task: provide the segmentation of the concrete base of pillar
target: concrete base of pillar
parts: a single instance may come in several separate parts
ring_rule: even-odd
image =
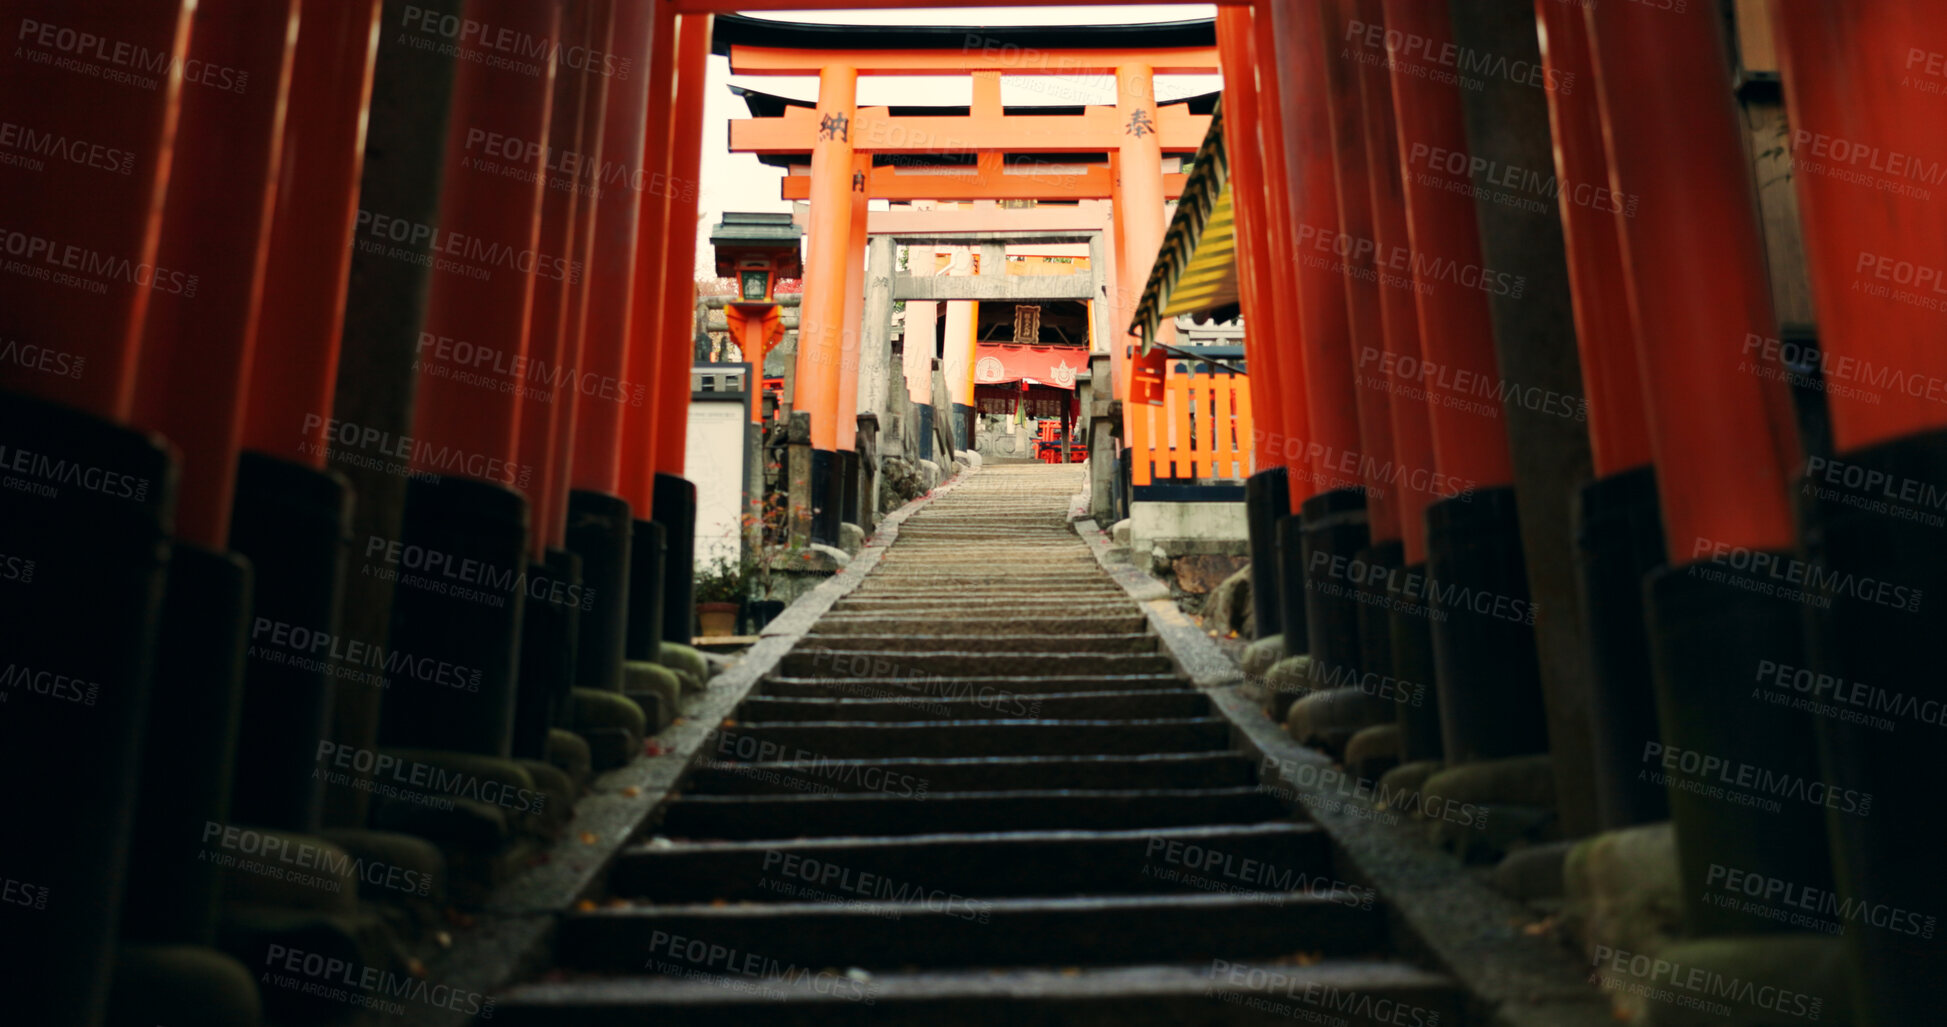
[[[628,660],[653,659],[662,640],[666,619],[667,556],[665,526],[655,521],[636,519],[633,524],[629,578],[629,603],[626,616],[625,655]]]
[[[582,592],[579,557],[566,550],[549,549],[545,561],[529,564],[527,586],[528,601],[523,615],[523,632],[512,755],[526,759],[545,759],[548,731],[566,723],[570,693],[576,681],[577,654],[576,650]]]
[[[1643,601],[1643,578],[1664,560],[1665,550],[1654,471],[1646,467],[1592,482],[1581,490],[1577,507],[1577,578],[1589,652],[1591,741],[1598,823],[1607,830],[1668,819],[1669,809],[1665,788],[1640,775],[1643,743],[1660,739]]]
[[[503,757],[511,753],[518,667],[517,660],[525,593],[516,588],[496,595],[502,604],[483,603],[475,591],[448,592],[407,584],[403,565],[392,611],[391,647],[419,659],[466,669],[468,684],[461,688],[432,674],[388,674],[378,738],[383,746],[447,750]],[[527,566],[528,504],[523,494],[497,483],[449,476],[409,482],[401,540],[405,551],[437,554],[454,567],[470,560],[504,573],[518,572]]]
[[[682,641],[692,636],[694,623],[695,540],[698,498],[695,483],[664,471],[654,475],[653,520],[663,528],[665,548],[663,571],[661,638]]]
[[[229,543],[233,551],[250,562],[253,579],[250,613],[253,623],[281,625],[294,637],[300,630],[339,637],[353,498],[349,484],[341,475],[248,451],[239,457]],[[244,669],[230,815],[238,822],[314,831],[321,822],[320,790],[314,777],[316,751],[340,686],[326,668],[290,658],[295,652],[279,652],[271,639],[254,639]],[[374,574],[396,570],[378,558],[361,556]]]
[[[1276,531],[1277,519],[1289,511],[1289,484],[1286,467],[1276,467],[1254,473],[1246,482],[1245,516],[1253,573],[1252,597],[1255,635],[1260,639],[1280,633],[1282,629],[1282,609],[1278,581],[1277,542]]]
[[[1547,750],[1548,740],[1525,563],[1512,487],[1497,487],[1435,502],[1427,508],[1427,581],[1436,582],[1449,600],[1429,604],[1439,612],[1431,623],[1445,759],[1451,764],[1521,756]]]
[[[582,583],[587,601],[577,623],[575,685],[608,690],[619,690],[626,645],[634,521],[628,503],[617,496],[576,489],[569,494],[566,545],[580,560]]]
[[[219,872],[206,843],[205,825],[232,823],[230,795],[250,615],[251,571],[244,559],[177,541],[173,546],[147,726],[151,743],[145,746],[128,866],[121,935],[123,942],[210,944],[215,941]],[[315,814],[317,808],[316,739],[306,750],[285,760],[287,769],[309,764],[311,771],[287,783],[286,798],[310,800],[284,815]],[[309,785],[308,794],[295,788],[299,781]]]

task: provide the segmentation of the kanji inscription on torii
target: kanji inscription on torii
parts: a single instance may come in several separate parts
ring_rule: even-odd
[[[833,139],[843,141],[849,141],[849,118],[841,113],[825,114],[821,119],[818,135],[822,139]]]
[[[1133,111],[1124,133],[1140,138],[1147,134],[1155,134],[1157,130],[1144,108]]]

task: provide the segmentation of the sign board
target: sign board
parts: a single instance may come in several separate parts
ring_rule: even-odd
[[[1165,397],[1164,383],[1168,359],[1166,351],[1161,347],[1154,347],[1147,353],[1132,353],[1130,361],[1131,384],[1130,403],[1157,406],[1164,405]]]

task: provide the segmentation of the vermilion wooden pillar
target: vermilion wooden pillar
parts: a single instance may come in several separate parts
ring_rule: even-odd
[[[657,470],[680,476],[685,464],[691,367],[694,359],[695,270],[705,81],[712,19],[709,15],[684,15],[679,26],[675,117],[670,145],[669,206],[667,240],[663,258],[662,317],[658,344],[660,356],[659,397],[666,405],[657,406],[656,464]]]
[[[355,223],[381,0],[303,0],[281,167],[282,184],[277,197],[244,428],[245,448],[322,469],[327,451],[325,422],[332,410]]]
[[[181,477],[176,528],[159,636],[122,926],[120,1005],[142,1006],[147,996],[137,984],[147,966],[148,944],[214,945],[221,880],[207,852],[197,851],[205,825],[231,823],[245,657],[252,618],[252,564],[228,551],[238,451],[276,194],[298,11],[295,0],[202,0],[193,25],[176,146],[156,260],[159,265],[187,269],[198,278],[194,290],[162,291],[151,300],[136,379],[134,422],[168,437],[180,456]]]
[[[1254,586],[1252,591],[1254,636],[1261,639],[1285,632],[1285,618],[1277,544],[1277,521],[1289,511],[1289,480],[1280,452],[1290,439],[1277,374],[1278,349],[1284,333],[1279,326],[1276,295],[1285,285],[1275,273],[1274,246],[1269,229],[1271,221],[1264,191],[1261,149],[1258,143],[1259,116],[1250,7],[1239,6],[1218,8],[1217,27],[1224,86],[1222,113],[1236,233],[1241,312],[1245,321],[1248,382],[1255,425],[1252,438],[1253,472],[1246,482],[1246,512]]]
[[[1294,261],[1290,268],[1297,294],[1298,332],[1306,386],[1312,478],[1299,491],[1307,498],[1337,489],[1359,487],[1360,444],[1357,402],[1352,385],[1351,357],[1343,277],[1332,249],[1340,234],[1324,54],[1313,4],[1280,3],[1272,5],[1281,120],[1278,138],[1285,151],[1289,225]]]
[[[1365,485],[1369,534],[1374,547],[1402,539],[1397,481],[1388,471],[1396,466],[1392,440],[1389,382],[1375,372],[1374,362],[1384,351],[1370,189],[1358,68],[1362,67],[1348,52],[1325,43],[1322,52],[1328,94],[1323,97],[1329,118],[1330,152],[1334,164],[1339,236],[1330,250],[1330,262],[1337,264],[1344,295],[1352,390],[1356,405],[1361,457],[1360,477]],[[1345,24],[1358,21],[1352,0],[1327,0],[1319,5],[1321,39],[1332,39]]]
[[[847,452],[855,451],[856,445],[861,332],[864,306],[864,267],[867,238],[866,226],[869,202],[864,180],[872,171],[872,155],[855,152],[852,167],[852,188],[849,194],[847,259],[843,269],[846,275],[844,319],[841,336],[838,413],[838,450]]]
[[[1347,369],[1356,410],[1359,446],[1358,478],[1364,487],[1367,543],[1352,555],[1365,582],[1346,582],[1364,593],[1355,614],[1359,632],[1359,665],[1365,673],[1396,677],[1394,632],[1383,583],[1399,579],[1405,568],[1400,493],[1408,478],[1400,474],[1392,436],[1392,402],[1408,402],[1407,397],[1394,397],[1390,381],[1383,373],[1385,342],[1377,259],[1359,63],[1348,49],[1330,43],[1359,20],[1356,0],[1322,0],[1313,19],[1319,38],[1326,92],[1321,98],[1328,120],[1339,233],[1325,254],[1312,249],[1311,255],[1326,258],[1339,279],[1346,319]],[[1359,725],[1380,729],[1358,743],[1362,753],[1398,749],[1394,736],[1402,704],[1367,690],[1343,691],[1331,700],[1331,718],[1344,730]]]
[[[838,378],[841,364],[845,276],[842,269],[850,247],[850,201],[857,76],[856,68],[832,64],[821,71],[818,108],[819,134],[812,153],[810,222],[806,254],[807,274],[801,312],[792,411],[810,414],[812,455],[810,524],[815,541],[832,545],[838,543],[837,497],[830,492],[837,438]]]
[[[1246,6],[1218,7],[1217,28],[1222,61],[1224,130],[1238,248],[1237,262],[1249,373],[1248,381],[1256,430],[1253,445],[1259,471],[1275,460],[1275,446],[1285,438],[1284,412],[1276,386],[1277,345],[1282,331],[1271,296],[1283,283],[1274,272],[1263,183],[1262,155],[1257,142],[1259,119],[1251,33],[1252,9]]]
[[[1402,575],[1386,589],[1396,600],[1389,619],[1393,676],[1418,687],[1419,702],[1402,704],[1398,711],[1400,761],[1407,763],[1437,760],[1444,752],[1430,622],[1423,612],[1424,599],[1410,583],[1425,579],[1428,557],[1425,510],[1442,496],[1428,408],[1417,381],[1401,371],[1420,365],[1421,327],[1410,267],[1399,268],[1398,257],[1411,252],[1389,69],[1377,61],[1358,61],[1356,66],[1372,218],[1371,227],[1383,351],[1380,361],[1360,364],[1360,373],[1374,375],[1391,389],[1391,433],[1401,535]],[[1361,24],[1384,24],[1382,0],[1359,0],[1353,13]]]
[[[105,1008],[148,710],[172,495],[170,464],[157,439],[122,426],[131,408],[137,347],[156,280],[155,257],[188,43],[191,7],[181,0],[127,0],[81,5],[58,0],[4,0],[0,14],[11,38],[0,64],[0,90],[11,131],[43,140],[52,152],[0,165],[7,215],[0,256],[0,443],[14,485],[0,501],[0,533],[17,565],[31,560],[33,577],[0,583],[0,615],[9,665],[98,685],[92,702],[14,687],[0,726],[0,774],[25,783],[9,811],[24,825],[62,825],[59,830],[20,829],[9,834],[6,876],[42,889],[39,901],[0,907],[0,933],[9,939],[9,1013],[27,1023],[96,1023]],[[137,75],[101,55],[120,45],[141,53],[161,71]],[[187,285],[177,269],[164,269],[163,287]],[[64,893],[78,900],[64,909],[55,905]],[[82,33],[102,43],[83,47]]]
[[[1297,265],[1296,242],[1290,229],[1293,208],[1288,153],[1282,139],[1285,101],[1279,77],[1277,19],[1272,0],[1261,0],[1253,6],[1250,70],[1256,79],[1257,133],[1251,141],[1261,156],[1269,258],[1276,274],[1284,279],[1269,297],[1277,334],[1270,342],[1278,351],[1271,371],[1275,375],[1285,435],[1274,441],[1273,458],[1285,468],[1282,508],[1273,531],[1284,651],[1294,655],[1310,651],[1306,610],[1309,602],[1304,573],[1302,504],[1315,490],[1313,440],[1297,291],[1289,280]],[[1274,697],[1273,712],[1281,715],[1292,696]]]
[[[597,276],[595,244],[600,207],[597,176],[606,159],[605,132],[610,97],[619,105],[633,75],[626,79],[610,73],[589,84],[582,110],[583,128],[580,137],[582,169],[571,178],[577,195],[573,250],[585,269],[581,280],[570,287],[564,309],[564,350],[562,356],[566,384],[553,407],[551,441],[555,465],[551,475],[554,508],[560,515],[551,544],[565,546],[570,496],[575,484],[575,438],[581,427],[577,416],[583,405],[584,389],[594,384],[587,365],[592,283]],[[593,0],[589,8],[589,32],[603,53],[615,54],[614,0]],[[631,69],[639,68],[639,62],[629,55]]]
[[[1371,217],[1370,236],[1374,252],[1383,357],[1376,363],[1354,360],[1360,374],[1373,376],[1387,383],[1393,397],[1389,405],[1398,508],[1405,565],[1420,566],[1426,561],[1425,508],[1443,493],[1434,486],[1436,465],[1428,405],[1419,398],[1418,383],[1398,370],[1420,363],[1421,329],[1410,268],[1399,268],[1398,255],[1410,253],[1405,191],[1399,160],[1391,80],[1386,66],[1375,62],[1357,62]],[[1382,0],[1358,0],[1357,15],[1364,24],[1383,24]]]
[[[1810,461],[1803,489],[1818,499],[1818,530],[1806,534],[1806,547],[1833,579],[1876,585],[1826,588],[1830,608],[1811,614],[1815,668],[1839,679],[1897,691],[1931,709],[1947,701],[1937,669],[1937,641],[1947,630],[1940,596],[1947,583],[1937,497],[1947,480],[1947,358],[1941,346],[1947,313],[1947,217],[1938,190],[1947,150],[1940,128],[1947,88],[1947,12],[1935,3],[1893,0],[1867,5],[1770,4],[1781,52],[1792,134],[1793,176],[1804,228],[1836,454]],[[1876,795],[1871,817],[1831,817],[1834,863],[1843,902],[1866,909],[1947,909],[1947,885],[1909,826],[1930,813],[1939,757],[1938,725],[1911,716],[1893,719],[1891,729],[1826,716],[1818,724],[1826,776]],[[1869,1027],[1890,1027],[1936,1016],[1938,982],[1947,970],[1947,941],[1918,923],[1890,921],[1884,926],[1848,925],[1845,934],[1853,956],[1855,1019]]]
[[[1498,382],[1486,288],[1513,288],[1513,283],[1495,281],[1482,266],[1472,197],[1445,189],[1442,182],[1415,171],[1432,151],[1466,154],[1467,146],[1456,86],[1444,66],[1424,56],[1451,44],[1451,31],[1445,7],[1409,0],[1384,0],[1384,30],[1396,30],[1416,46],[1387,51],[1393,63],[1391,78],[1402,180],[1406,200],[1410,255],[1388,254],[1387,270],[1410,274],[1415,284],[1421,328],[1423,374],[1416,385],[1425,390],[1439,472],[1465,489],[1504,486],[1513,481],[1508,446],[1497,400],[1483,410],[1479,395],[1459,382]],[[1370,34],[1346,42],[1375,57]]]
[[[656,155],[645,153],[645,141],[659,136],[667,117],[667,64],[651,57],[675,18],[666,5],[609,0],[608,49],[629,70],[606,78],[597,122],[598,131],[585,180],[589,208],[582,249],[588,256],[588,275],[576,298],[582,328],[571,430],[556,443],[571,446],[565,544],[580,558],[583,583],[591,602],[577,623],[577,686],[614,694],[622,691],[631,609],[656,598],[634,594],[636,559],[660,557],[658,540],[644,535],[621,485],[625,433],[653,400],[649,382],[633,376],[641,370],[628,353],[632,319],[637,316],[637,246]]]
[[[1121,197],[1122,160],[1118,151],[1110,151],[1107,156],[1111,185],[1109,222],[1104,244],[1115,276],[1108,286],[1107,305],[1109,309],[1106,316],[1110,324],[1110,343],[1111,397],[1118,402],[1127,394],[1127,376],[1123,365],[1126,360],[1125,347],[1132,341],[1126,333],[1127,313],[1134,310],[1140,299],[1131,300],[1125,296],[1127,256],[1124,247],[1126,206]],[[1126,435],[1127,417],[1122,424],[1126,434],[1121,441],[1122,448],[1128,448],[1130,441]],[[950,306],[946,310],[958,309]]]
[[[252,630],[274,625],[339,638],[348,540],[355,496],[345,477],[325,468],[352,265],[382,4],[302,0],[257,338],[253,356],[228,546],[252,564]],[[265,646],[253,648],[245,664],[231,812],[239,822],[303,831],[316,829],[322,812],[314,756],[332,708],[357,708],[340,702],[331,671]],[[369,507],[387,501],[367,493]]]
[[[532,77],[472,60],[460,65],[446,144],[447,155],[435,252],[436,271],[419,340],[413,463],[415,470],[463,476],[526,489],[532,486],[533,467],[516,466],[515,455],[529,314],[536,281],[561,282],[582,273],[562,254],[537,250],[554,70],[554,62],[543,62],[546,73]],[[468,5],[468,15],[530,38],[554,39],[559,26],[559,1],[479,0]]]
[[[1778,334],[1752,196],[1751,174],[1727,88],[1720,28],[1699,9],[1688,13],[1654,11],[1632,18],[1616,4],[1586,10],[1605,126],[1611,189],[1646,200],[1633,217],[1617,214],[1625,251],[1625,280],[1641,334],[1638,354],[1671,563],[1678,566],[1709,555],[1714,546],[1788,550],[1796,537],[1786,488],[1800,456],[1784,386],[1737,367],[1747,335],[1769,340]]]
[[[1278,46],[1272,0],[1260,0],[1253,8],[1253,50],[1258,102],[1259,126],[1257,142],[1263,161],[1263,188],[1267,201],[1274,266],[1288,277],[1298,262],[1291,230],[1291,198],[1286,149],[1282,142],[1284,100],[1279,83],[1279,68],[1275,58]],[[1290,512],[1294,514],[1309,495],[1313,476],[1308,448],[1313,439],[1301,346],[1296,292],[1287,285],[1272,297],[1281,336],[1274,343],[1280,348],[1276,368],[1287,436],[1278,455],[1288,470]],[[1296,654],[1301,648],[1293,644],[1292,624],[1286,623],[1287,650]]]
[[[1601,479],[1650,464],[1652,457],[1639,367],[1636,358],[1635,325],[1627,294],[1619,226],[1636,215],[1636,200],[1618,196],[1609,184],[1600,108],[1593,82],[1586,23],[1577,7],[1545,0],[1537,0],[1536,9],[1542,32],[1543,52],[1551,77],[1584,83],[1582,88],[1549,91],[1551,129],[1555,139],[1555,170],[1561,190],[1559,199],[1586,402],[1594,473]]]
[[[183,288],[156,288],[144,327],[133,414],[135,423],[163,434],[178,449],[182,465],[176,536],[212,550],[225,549],[242,420],[266,269],[272,208],[276,197],[296,9],[291,0],[246,5],[211,0],[197,17],[190,53],[200,66],[259,72],[238,91],[199,81],[185,94],[156,260],[158,266],[183,269]]]
[[[1297,310],[1298,360],[1302,362],[1309,430],[1305,453],[1309,475],[1290,484],[1301,516],[1295,533],[1286,527],[1284,570],[1303,576],[1307,642],[1314,666],[1334,680],[1354,680],[1369,668],[1368,649],[1376,650],[1376,624],[1361,624],[1364,573],[1349,576],[1346,567],[1362,565],[1358,555],[1370,545],[1363,467],[1380,455],[1366,452],[1360,435],[1359,400],[1354,386],[1351,339],[1343,265],[1335,250],[1341,238],[1329,86],[1317,4],[1273,3],[1271,21],[1279,97],[1278,143],[1284,152],[1293,283]],[[1319,696],[1313,706],[1333,697]]]
[[[663,577],[663,639],[685,645],[694,635],[693,604],[696,486],[684,478],[694,332],[696,247],[705,80],[712,16],[698,14],[681,17],[676,35],[676,67],[670,140],[667,149],[665,233],[661,241],[659,318],[651,348],[657,362],[652,488],[655,494],[656,518],[667,538],[667,562]]]
[[[582,268],[582,274],[536,281],[528,320],[529,351],[516,381],[520,412],[517,463],[535,469],[526,493],[532,513],[531,552],[539,560],[550,546],[560,544],[566,514],[556,499],[565,500],[565,490],[556,490],[556,477],[568,474],[569,468],[556,466],[554,435],[565,428],[554,415],[562,404],[571,404],[578,393],[573,371],[579,322],[570,320],[576,294],[586,282],[587,268],[579,258],[582,207],[593,201],[585,198],[580,167],[595,132],[588,113],[598,106],[591,100],[601,89],[600,61],[591,69],[562,62],[556,68],[538,239],[540,251],[557,254]],[[609,53],[600,43],[607,24],[596,34],[591,23],[597,13],[593,0],[570,0],[564,12],[562,45],[569,53],[595,46],[595,52]]]
[[[868,199],[865,183],[872,170],[872,156],[855,153],[853,161],[853,188],[850,194],[844,316],[839,374],[838,423],[838,449],[833,490],[838,499],[840,522],[860,524],[861,458],[856,442],[863,328]],[[980,92],[980,76],[976,76],[976,93]],[[993,88],[998,100],[998,75]]]
[[[1442,758],[1451,765],[1529,755],[1547,750],[1547,737],[1524,555],[1518,521],[1489,294],[1519,297],[1520,279],[1485,266],[1472,190],[1455,191],[1444,176],[1427,173],[1428,155],[1469,153],[1459,82],[1441,56],[1457,50],[1446,5],[1384,0],[1385,23],[1355,22],[1337,34],[1364,59],[1389,58],[1400,174],[1406,203],[1408,248],[1379,255],[1378,269],[1410,278],[1416,294],[1422,352],[1409,388],[1425,393],[1436,465],[1434,491],[1455,494],[1425,507],[1426,578],[1405,577],[1399,598],[1434,611],[1426,617],[1439,708]]]
[[[1637,330],[1626,289],[1619,223],[1636,215],[1640,199],[1620,196],[1610,187],[1602,123],[1584,18],[1578,8],[1546,0],[1534,2],[1547,81],[1574,83],[1570,88],[1547,91],[1567,274],[1585,402],[1593,479],[1577,494],[1577,578],[1588,659],[1590,756],[1594,771],[1596,826],[1610,830],[1668,818],[1667,790],[1639,775],[1643,739],[1659,737],[1648,652],[1642,580],[1661,560],[1664,548],[1637,348]]]
[[[497,602],[480,601],[477,588],[435,589],[400,582],[392,613],[391,642],[400,649],[477,668],[477,692],[402,674],[389,677],[380,734],[382,744],[510,757],[516,730],[520,640],[531,511],[524,494],[534,489],[538,470],[517,460],[521,394],[529,368],[528,327],[536,281],[573,280],[585,272],[564,253],[540,249],[540,226],[556,65],[552,51],[528,63],[507,59],[501,40],[559,40],[563,0],[474,0],[465,7],[469,21],[496,27],[479,37],[463,34],[447,131],[427,309],[417,337],[411,466],[418,475],[409,483],[399,541],[406,552],[436,553],[456,566],[479,566],[513,585],[491,589]]]
[[[1739,367],[1747,339],[1777,337],[1750,162],[1734,97],[1721,20],[1714,6],[1658,11],[1630,3],[1584,8],[1604,129],[1610,188],[1643,199],[1633,217],[1617,213],[1627,291],[1639,331],[1636,340],[1669,567],[1649,575],[1644,589],[1661,734],[1666,751],[1707,753],[1729,764],[1763,766],[1767,774],[1819,779],[1810,713],[1751,700],[1746,682],[1760,661],[1804,666],[1802,606],[1794,597],[1809,582],[1790,571],[1797,535],[1789,486],[1799,469],[1799,446],[1785,384]],[[1765,810],[1700,794],[1707,780],[1679,769],[1667,781],[1688,928],[1696,934],[1740,934],[1789,929],[1714,898],[1710,867],[1730,866],[1809,889],[1829,889],[1831,870],[1824,843],[1827,809],[1803,803]]]
[[[837,449],[836,405],[844,307],[842,267],[848,252],[853,141],[851,127],[856,117],[856,70],[832,65],[820,75],[819,101],[820,134],[813,152],[811,222],[808,234],[807,268],[817,268],[818,274],[808,274],[802,307],[793,410],[811,413],[813,448],[826,453]]]
[[[12,164],[0,169],[11,209],[2,251],[25,270],[0,275],[0,330],[7,339],[46,349],[0,363],[0,388],[50,399],[117,421],[129,416],[143,318],[155,291],[188,289],[190,270],[154,266],[161,206],[167,180],[192,7],[184,0],[118,0],[81,9],[59,0],[8,0],[0,9],[17,38],[0,78],[5,94],[22,103],[23,130],[97,143],[106,149],[90,163],[76,168],[62,163]],[[160,76],[138,76],[146,85],[115,78],[127,70],[82,47],[82,38],[136,47],[167,63]],[[56,61],[75,61],[92,72],[59,68]],[[83,303],[90,316],[75,319],[76,303]]]
[[[556,281],[538,280],[530,310],[528,354],[520,377],[517,463],[533,469],[532,481],[525,490],[532,517],[521,629],[520,660],[511,755],[542,761],[550,751],[550,730],[575,725],[572,691],[577,684],[580,616],[593,599],[582,577],[582,559],[566,546],[567,494],[560,483],[572,470],[554,436],[573,427],[556,414],[579,394],[573,365],[578,360],[580,319],[571,318],[587,279],[581,234],[590,223],[581,212],[593,202],[582,186],[583,157],[596,149],[603,76],[617,71],[608,46],[608,6],[591,0],[567,0],[564,7],[550,118],[547,168],[543,183],[539,248],[579,264],[583,273]]]
[[[1947,304],[1947,211],[1930,186],[1938,186],[1947,157],[1947,138],[1932,128],[1942,116],[1947,73],[1941,42],[1947,23],[1936,5],[1896,0],[1862,7],[1771,3],[1779,33],[1791,119],[1795,185],[1805,230],[1807,260],[1818,309],[1819,342],[1829,383],[1846,387],[1827,389],[1835,447],[1840,453],[1947,427],[1947,348],[1940,345]]]
[[[1128,306],[1113,320],[1120,334],[1140,300],[1150,271],[1158,257],[1167,227],[1162,167],[1161,135],[1158,131],[1153,71],[1149,65],[1131,64],[1116,68],[1117,118],[1122,127],[1113,201],[1121,212],[1118,228],[1122,302]],[[1130,402],[1131,377],[1127,363],[1127,344],[1137,341],[1123,335],[1113,349],[1112,374],[1124,403],[1124,440],[1139,452],[1145,450],[1151,408]],[[1155,343],[1164,346],[1174,341],[1174,325],[1166,320],[1157,330]]]
[[[657,6],[654,38],[647,58],[650,118],[641,150],[642,184],[632,263],[632,297],[628,324],[627,373],[631,382],[645,389],[645,400],[624,410],[621,426],[620,494],[630,502],[638,519],[650,519],[654,513],[654,480],[657,467],[655,442],[661,397],[662,351],[656,343],[663,317],[662,299],[666,269],[662,259],[668,233],[669,199],[672,186],[672,156],[669,146],[676,123],[674,104],[676,81],[678,18],[664,6]]]

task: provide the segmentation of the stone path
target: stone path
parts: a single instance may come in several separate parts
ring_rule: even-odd
[[[503,994],[492,1025],[830,1024],[1285,1023],[1445,1025],[1467,1023],[1453,982],[1393,957],[1387,908],[1367,889],[1338,880],[1328,838],[1276,795],[1257,787],[1255,765],[1231,747],[1230,724],[1178,674],[1128,595],[1105,573],[1064,519],[1079,473],[1038,465],[986,469],[910,516],[877,567],[824,617],[738,709],[660,820],[610,868],[609,902],[562,916],[553,971]]]

